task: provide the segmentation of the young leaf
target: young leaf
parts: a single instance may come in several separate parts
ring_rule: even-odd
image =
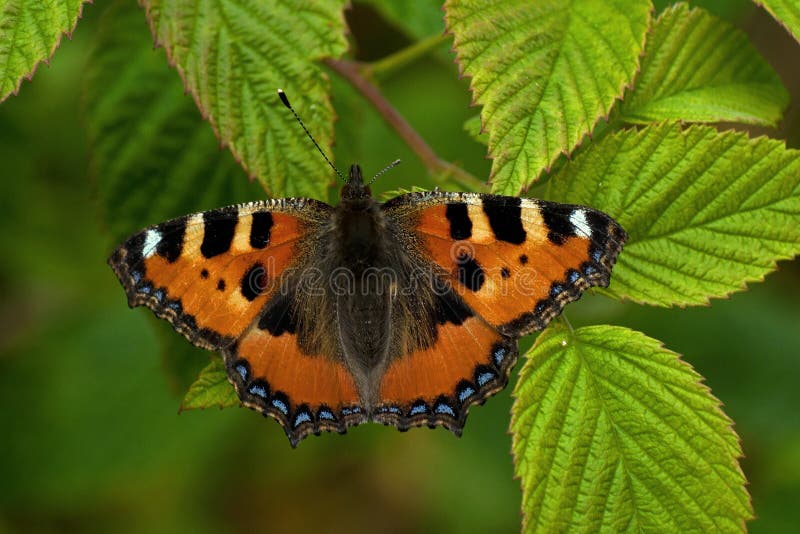
[[[115,244],[142,227],[185,214],[264,197],[264,190],[251,182],[227,151],[222,151],[208,124],[201,117],[190,97],[185,95],[178,76],[167,66],[161,53],[154,51],[141,10],[125,1],[115,1],[104,14],[87,75],[85,99],[87,120],[92,153],[91,172],[104,218]]]
[[[228,380],[225,365],[220,357],[214,356],[212,360],[200,373],[197,379],[190,387],[185,396],[181,405],[181,410],[199,409],[211,407],[227,408],[240,405],[239,399],[233,387]]]
[[[676,124],[669,123],[642,129],[621,131],[594,144],[550,179],[545,196],[559,201],[590,205],[608,212],[628,231],[630,238],[615,267],[609,291],[618,297],[660,306],[706,304],[710,298],[723,297],[744,288],[747,282],[760,280],[776,267],[776,261],[800,254],[800,152],[786,149],[782,142],[766,138],[749,139],[745,134],[730,131],[721,133],[710,127],[696,126],[683,130]]]
[[[447,29],[454,34],[454,46],[461,71],[472,78],[471,85],[476,102],[483,106],[482,117],[489,134],[489,154],[494,159],[491,177],[494,192],[513,195],[531,183],[563,153],[570,153],[601,116],[606,115],[632,79],[637,68],[650,15],[650,2],[646,0],[618,0],[607,2],[592,0],[551,0],[532,2],[528,0],[488,3],[476,0],[448,0],[445,5]]]
[[[752,45],[746,35],[729,24],[701,9],[690,9],[688,5],[681,3],[666,9],[656,21],[648,37],[641,69],[634,82],[634,89],[624,98],[621,108],[622,119],[632,123],[646,123],[672,119],[690,122],[715,122],[724,121],[773,126],[780,120],[789,98],[778,76]]]
[[[250,0],[139,0],[147,9],[148,18],[157,44],[165,48],[170,62],[174,64],[222,142],[230,147],[237,160],[273,194],[323,198],[333,175],[322,158],[313,154],[314,148],[291,114],[280,102],[275,90],[283,88],[319,143],[329,154],[333,133],[333,111],[329,99],[329,81],[315,61],[325,57],[341,55],[346,47],[341,1],[335,0],[307,2],[298,0],[263,3]]]
[[[800,7],[796,0],[756,0],[756,3],[761,5],[779,22],[788,30],[797,41],[800,41]]]
[[[743,474],[736,460],[743,455],[737,438],[719,403],[700,382],[701,377],[658,341],[626,328],[602,325],[571,330],[556,324],[541,334],[528,354],[514,393],[511,424],[513,456],[523,491],[523,531],[553,530],[558,531],[744,531],[744,523],[753,516]]]
[[[59,45],[64,34],[70,35],[74,29],[81,14],[83,5],[87,0],[0,0],[0,103],[11,94],[18,92],[24,76],[31,80],[39,63],[43,61],[48,61]]]

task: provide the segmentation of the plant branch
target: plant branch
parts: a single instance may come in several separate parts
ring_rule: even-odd
[[[449,40],[453,36],[442,33],[424,39],[372,63],[363,65],[361,68],[362,75],[369,80],[381,80],[407,65],[426,55],[443,43]]]
[[[375,85],[369,82],[362,72],[365,67],[360,63],[348,60],[328,59],[323,60],[325,64],[347,81],[367,99],[384,119],[398,134],[417,156],[432,175],[445,175],[465,187],[472,190],[478,190],[486,187],[485,183],[459,167],[449,162],[442,160],[413,128],[388,101],[382,94]]]

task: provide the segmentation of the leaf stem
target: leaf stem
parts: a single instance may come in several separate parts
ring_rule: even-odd
[[[383,80],[407,65],[428,54],[434,49],[451,38],[448,34],[443,33],[426,38],[370,64],[363,65],[361,71],[363,76],[370,80]]]
[[[440,158],[416,131],[388,101],[374,84],[365,77],[363,71],[364,65],[356,61],[327,58],[323,62],[335,72],[346,80],[366,98],[384,119],[398,134],[417,156],[432,176],[449,178],[464,187],[471,190],[479,190],[485,187],[485,183],[459,167]]]

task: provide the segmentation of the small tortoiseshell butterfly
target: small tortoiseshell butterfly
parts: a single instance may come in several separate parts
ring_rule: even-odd
[[[611,269],[628,235],[612,218],[591,208],[532,199],[471,193],[417,192],[400,195],[382,204],[374,200],[358,165],[352,165],[337,207],[307,198],[275,199],[241,204],[185,216],[147,228],[124,241],[108,261],[124,287],[131,307],[144,305],[169,322],[194,345],[223,354],[229,377],[243,404],[278,420],[293,446],[309,434],[324,431],[344,432],[349,427],[373,420],[405,430],[413,426],[444,426],[460,436],[470,406],[503,389],[518,355],[517,338],[543,328],[589,286],[608,286]]]

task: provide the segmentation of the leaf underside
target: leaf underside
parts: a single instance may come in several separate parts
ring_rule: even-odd
[[[701,9],[690,9],[687,4],[681,3],[666,9],[655,22],[649,34],[641,69],[634,82],[634,88],[625,98],[621,106],[621,116],[626,122],[643,123],[670,120],[682,120],[688,122],[737,122],[775,127],[790,99],[778,76],[750,42],[746,35],[728,23]]]
[[[308,2],[297,0],[264,3],[253,0],[139,0],[145,6],[156,43],[165,48],[170,61],[178,70],[203,113],[209,120],[222,143],[228,146],[250,175],[256,177],[270,193],[282,196],[308,196],[325,199],[327,187],[334,179],[323,159],[312,155],[313,146],[290,112],[281,103],[275,91],[283,88],[319,143],[329,154],[333,135],[334,112],[329,99],[329,81],[317,62],[322,58],[340,56],[346,49],[342,2],[335,0]]]
[[[40,62],[48,60],[58,47],[64,34],[70,34],[74,29],[81,14],[85,0],[0,0],[0,102],[19,90],[23,78],[31,78]]]
[[[445,5],[447,29],[454,34],[454,46],[461,71],[470,77],[475,101],[483,106],[481,114],[489,136],[489,155],[494,159],[491,177],[494,192],[513,195],[530,184],[563,153],[570,153],[601,117],[606,116],[616,99],[620,98],[636,72],[650,15],[650,2],[645,0],[617,0],[602,2],[591,0],[550,0],[535,2],[523,0],[487,4],[477,0],[449,0]]]
[[[623,532],[660,531],[744,532],[744,522],[753,515],[738,459],[742,454],[738,438],[720,408],[720,404],[700,382],[701,377],[676,354],[663,348],[657,341],[625,328],[604,325],[571,330],[555,325],[542,333],[527,356],[515,390],[511,426],[516,474],[520,477],[523,491],[523,532],[585,530]]]
[[[660,306],[707,304],[709,298],[723,297],[744,288],[747,282],[760,280],[776,267],[776,261],[791,258],[800,253],[800,152],[786,149],[782,142],[766,138],[749,139],[745,134],[730,131],[721,133],[707,126],[694,126],[684,130],[677,124],[667,123],[639,130],[623,130],[593,145],[551,177],[546,190],[547,198],[596,207],[610,213],[631,235],[614,269],[609,293],[618,297]]]

